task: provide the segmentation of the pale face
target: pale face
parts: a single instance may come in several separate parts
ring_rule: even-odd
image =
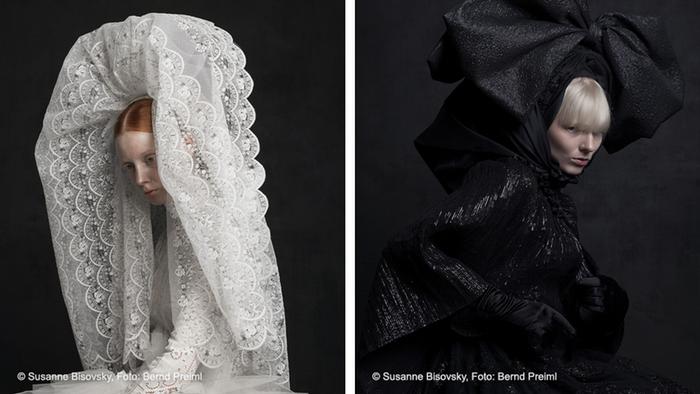
[[[561,170],[565,173],[571,175],[577,175],[581,174],[601,145],[604,136],[604,132],[591,132],[585,131],[572,127],[567,127],[559,123],[559,119],[555,119],[548,129],[548,134],[551,152],[552,157],[558,162]]]
[[[153,134],[149,132],[132,131],[128,131],[120,134],[116,139],[116,147],[121,166],[125,169],[128,174],[131,181],[141,189],[149,202],[154,205],[162,205],[166,203],[167,193],[161,183],[158,172],[156,162],[156,154]]]

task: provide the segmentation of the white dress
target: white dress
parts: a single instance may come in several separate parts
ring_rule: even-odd
[[[227,32],[208,21],[185,15],[153,13],[107,24],[79,38],[68,53],[59,74],[34,152],[44,191],[55,256],[64,299],[83,367],[103,381],[70,381],[35,387],[42,392],[98,393],[135,392],[252,392],[264,390],[284,391],[289,374],[284,309],[279,273],[265,214],[270,203],[260,190],[266,171],[256,159],[261,145],[251,129],[257,114],[248,100],[254,82],[245,69],[246,57]],[[154,257],[149,204],[115,159],[113,129],[118,117],[131,101],[146,96],[154,99],[153,128],[159,176],[169,196],[167,204],[167,280],[149,284],[161,260]],[[117,379],[105,371],[124,367],[133,372],[203,374],[196,381],[172,377],[172,382]],[[155,311],[171,309],[171,324],[151,324],[170,320]],[[156,290],[164,281],[171,295],[160,297]]]
[[[224,394],[269,393],[292,392],[285,387],[275,383],[279,378],[272,376],[249,376],[229,377],[225,366],[218,368],[208,368],[196,360],[194,346],[188,342],[186,338],[196,338],[196,335],[182,335],[183,339],[175,337],[171,333],[195,330],[198,328],[190,324],[191,320],[177,319],[178,325],[174,327],[171,316],[169,275],[164,226],[154,224],[154,239],[158,239],[155,248],[155,265],[151,303],[151,320],[150,347],[144,350],[145,359],[139,368],[131,374],[124,371],[117,374],[105,369],[82,371],[71,374],[67,381],[34,385],[33,390],[23,392],[18,394],[47,394],[51,393],[66,394],[122,394],[126,393],[143,394],[163,394],[172,393],[195,394]],[[153,223],[162,222],[162,218],[153,220]]]

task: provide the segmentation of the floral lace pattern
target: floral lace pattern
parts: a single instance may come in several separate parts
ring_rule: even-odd
[[[250,129],[256,114],[247,99],[254,84],[245,69],[246,58],[228,33],[207,21],[184,15],[150,14],[103,26],[79,38],[65,60],[45,116],[35,154],[46,197],[56,259],[64,296],[83,366],[87,369],[107,368],[115,371],[144,359],[143,350],[149,346],[149,304],[153,272],[153,244],[148,204],[139,191],[127,181],[116,161],[112,130],[118,115],[133,99],[148,95],[154,99],[154,130],[158,168],[163,185],[171,197],[168,203],[168,247],[176,341],[171,344],[171,352],[190,351],[197,362],[209,367],[229,368],[232,375],[274,375],[288,381],[288,371],[283,302],[276,260],[264,217],[269,203],[259,189],[265,178],[264,169],[255,159],[261,147]]]

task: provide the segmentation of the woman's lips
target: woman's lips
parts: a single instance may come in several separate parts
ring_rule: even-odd
[[[576,165],[580,167],[584,167],[588,164],[589,160],[589,159],[576,158],[572,158],[572,162]]]
[[[154,194],[158,189],[154,189],[147,192],[145,192],[143,193],[147,196],[150,196]]]

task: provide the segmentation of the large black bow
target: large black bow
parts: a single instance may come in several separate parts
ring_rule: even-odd
[[[680,109],[683,101],[683,83],[680,69],[662,23],[655,17],[628,16],[617,13],[604,14],[592,23],[586,0],[469,0],[445,15],[447,30],[429,59],[433,78],[450,83],[465,78],[469,80],[509,113],[521,121],[536,103],[547,104],[560,91],[561,75],[571,54],[581,48],[601,59],[605,64],[598,68],[607,70],[602,84],[611,99],[612,124],[604,145],[609,152],[615,152],[641,137],[651,138],[661,123]]]

